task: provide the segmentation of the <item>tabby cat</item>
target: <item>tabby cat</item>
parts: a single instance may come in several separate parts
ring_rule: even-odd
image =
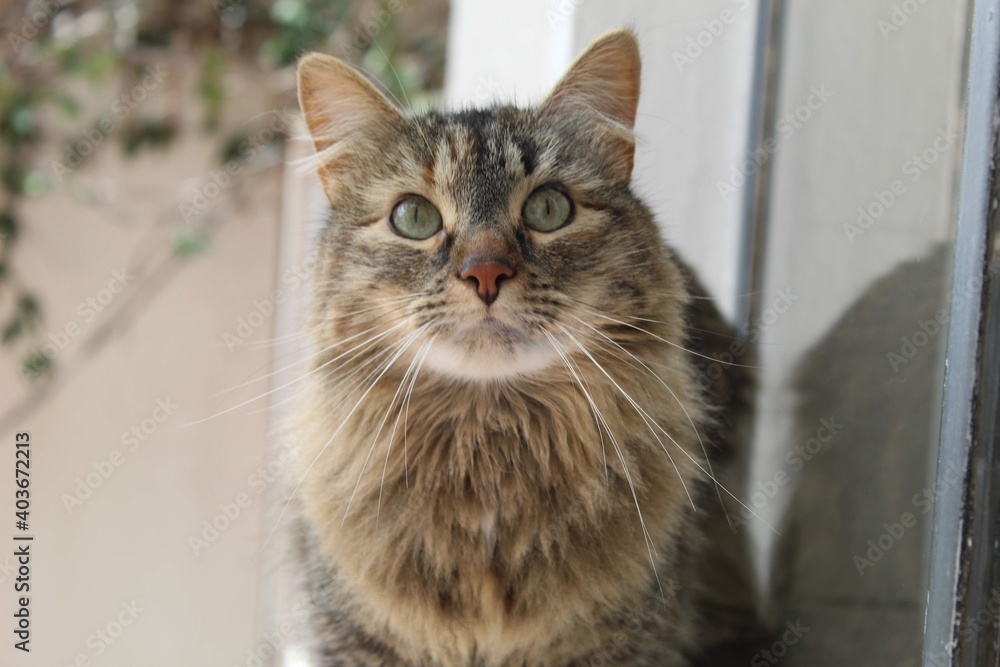
[[[304,449],[297,475],[297,532],[305,581],[321,611],[312,616],[314,652],[321,666],[545,667],[612,665],[663,667],[686,665],[709,642],[701,628],[711,610],[704,563],[737,562],[720,568],[731,581],[743,565],[737,551],[706,539],[706,513],[722,514],[709,471],[724,430],[711,415],[710,394],[687,322],[693,317],[690,277],[663,242],[650,211],[631,190],[640,71],[638,43],[631,32],[620,29],[595,40],[538,108],[503,106],[414,116],[400,110],[352,67],[327,55],[309,54],[298,64],[299,101],[317,152],[318,173],[331,208],[318,241],[313,304],[309,326],[318,348],[308,402],[297,427]]]

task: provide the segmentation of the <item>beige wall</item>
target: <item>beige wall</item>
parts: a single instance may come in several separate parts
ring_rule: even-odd
[[[222,397],[213,395],[269,370],[270,348],[244,344],[230,351],[223,341],[275,288],[281,199],[282,157],[261,155],[245,165],[245,171],[260,171],[242,186],[230,186],[210,204],[219,213],[212,245],[206,253],[183,263],[157,290],[143,287],[148,271],[169,252],[170,237],[180,226],[179,200],[217,166],[218,145],[200,131],[200,109],[190,100],[182,106],[181,133],[170,150],[146,152],[129,161],[108,145],[97,160],[73,173],[74,183],[95,187],[109,198],[101,205],[82,204],[67,193],[52,194],[27,203],[22,210],[24,230],[16,252],[18,274],[41,295],[45,313],[43,335],[75,323],[81,330],[56,357],[58,372],[50,392],[2,431],[6,443],[17,429],[30,431],[33,443],[33,639],[31,656],[15,655],[7,639],[0,650],[2,664],[45,665],[95,664],[107,667],[211,667],[246,664],[248,648],[257,647],[258,552],[262,498],[247,480],[263,462],[268,417],[251,411],[266,406],[266,400],[193,427],[185,425],[268,389],[266,381]],[[243,492],[251,500],[238,519],[198,556],[188,539]],[[237,74],[229,84],[237,114],[272,108],[265,81]],[[5,347],[0,355],[0,414],[31,391],[17,377],[14,363],[21,357]],[[62,499],[118,449],[121,462],[81,505],[68,512]],[[136,275],[91,322],[77,307],[91,297],[98,298],[117,269]],[[84,342],[133,300],[134,313],[93,356],[83,353]],[[135,603],[143,611],[108,647],[95,633],[118,620],[123,604]],[[191,70],[178,61],[168,64],[172,75],[159,95],[179,95]],[[151,434],[132,451],[122,435],[135,425]],[[12,602],[9,579],[3,572],[0,605],[6,618]],[[250,341],[271,338],[274,317],[264,317]],[[4,509],[12,504],[11,474],[3,473],[0,489]],[[108,104],[116,90],[94,92],[96,109]],[[176,404],[169,416],[156,408],[160,404]],[[227,120],[237,132],[245,116]],[[12,467],[12,447],[5,447],[8,472]],[[151,105],[171,103],[158,97]]]

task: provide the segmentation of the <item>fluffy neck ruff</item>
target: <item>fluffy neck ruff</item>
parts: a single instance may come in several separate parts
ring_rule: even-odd
[[[544,664],[569,659],[606,639],[601,630],[624,608],[648,597],[675,575],[676,550],[690,532],[691,496],[696,497],[703,463],[695,429],[703,413],[685,357],[676,349],[660,345],[636,352],[645,365],[605,357],[601,362],[608,375],[584,355],[534,376],[492,383],[460,381],[428,370],[418,374],[406,402],[406,359],[400,358],[359,402],[366,388],[316,386],[301,429],[304,455],[300,493],[306,518],[337,581],[341,603],[372,636],[392,638],[394,651],[416,664],[429,658],[442,664],[469,664],[472,657],[493,664]]]

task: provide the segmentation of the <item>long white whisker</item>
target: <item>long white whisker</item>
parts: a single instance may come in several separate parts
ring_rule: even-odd
[[[255,349],[274,347],[281,344],[294,342],[308,337],[308,332],[304,331],[300,331],[295,333],[275,337],[268,339],[249,341],[246,343],[247,347]]]
[[[346,355],[371,342],[371,340],[377,340],[383,338],[399,328],[406,325],[408,321],[404,320],[383,332],[372,339],[341,354],[313,369],[303,375],[280,386],[272,389],[264,393],[235,405],[211,416],[185,424],[186,427],[197,425],[226,414],[290,386],[306,378],[315,373]]]
[[[609,474],[607,462],[606,448],[601,423],[604,419],[602,414],[599,418],[599,411],[593,398],[589,390],[589,384],[587,383],[575,373],[573,374],[590,406],[597,426],[597,430],[600,437],[605,470],[606,485],[609,483]],[[556,346],[556,342],[551,334],[543,328],[540,330],[550,339],[550,343],[556,351],[561,356],[560,351]],[[570,360],[564,358],[564,363],[570,365]]]
[[[378,363],[384,358],[390,355],[401,343],[392,343],[373,355],[368,359],[360,364],[348,374],[340,378],[326,389],[330,392],[334,391],[368,367]],[[253,411],[248,414],[257,414],[261,412],[267,412],[283,405],[294,401],[303,394],[310,391],[314,388],[308,384],[290,396],[259,410]],[[317,382],[322,383],[342,369],[355,361],[355,357],[360,355],[362,348],[357,355],[343,361],[320,378]],[[372,347],[376,345],[377,341],[371,341],[364,347]]]
[[[543,330],[553,348],[576,380],[595,413],[603,424],[620,462],[634,501],[650,560],[652,570],[662,599],[663,595],[662,587],[655,564],[655,546],[642,514],[634,484],[622,451],[614,435],[590,394],[583,387],[582,381],[559,342],[547,331]]]
[[[375,530],[378,530],[380,515],[380,510],[388,464],[395,435],[400,419],[403,413],[403,406],[413,386],[412,378],[401,399],[389,438],[382,474],[377,505]],[[390,413],[397,397],[416,367],[418,367],[425,349],[431,341],[425,341],[418,350],[403,376],[396,393],[390,401],[386,416]]]
[[[640,327],[633,324],[622,321],[600,313],[583,309],[590,314],[636,330],[646,334],[666,344],[698,357],[711,361],[730,366],[746,368],[757,368],[756,366],[744,365],[733,362],[729,362],[693,351]]]
[[[378,440],[380,434],[388,417],[388,411],[379,426],[376,433],[371,446],[359,473],[359,477],[346,506],[342,525],[345,523],[354,499],[360,485],[363,474],[366,469]],[[384,371],[380,374],[375,383],[387,372],[416,339],[420,333],[427,329],[433,321],[433,320],[423,326],[408,337],[406,345],[395,354]],[[395,395],[390,402],[390,406],[395,399]],[[362,400],[367,396],[368,392],[366,392]],[[353,414],[353,410],[348,416],[349,418]],[[396,396],[400,389],[398,387]]]
[[[748,511],[776,534],[780,536],[779,532],[731,492],[723,485],[707,470],[689,453],[674,440],[672,436],[663,429],[656,420],[651,420],[642,408],[622,389],[593,358],[587,350],[568,332],[561,325],[557,324],[564,332],[569,337],[574,340],[581,349],[615,385],[621,391],[623,395],[643,417],[649,427],[650,423],[647,418],[665,435],[670,439],[677,448],[686,456],[710,479],[720,488],[724,491],[745,509]],[[672,463],[673,461],[662,442],[657,438]]]
[[[437,336],[436,333],[430,340],[428,344],[427,349],[417,367],[406,396],[404,410],[403,438],[404,450],[404,483],[406,488],[409,488],[408,479],[407,445],[408,423],[408,416],[410,404],[412,397],[412,392],[421,370],[426,359]]]
[[[293,488],[272,528],[258,553],[263,552],[279,526],[297,492],[315,465],[364,400],[399,357],[404,353],[406,348],[402,347],[389,361],[347,414],[344,419],[313,459],[307,467],[302,476]],[[411,335],[411,340],[436,320],[432,320]],[[345,402],[343,399],[334,409]],[[353,390],[348,396],[353,395]],[[321,422],[325,423],[326,419]]]
[[[299,439],[307,440],[328,422],[331,416],[343,405],[374,377],[387,367],[380,364],[375,364],[375,368],[364,377],[334,405],[330,409],[326,417],[318,422],[304,434],[300,434]],[[304,480],[304,476],[295,487],[283,506],[282,509],[258,552],[258,556],[263,552],[279,527],[300,485]],[[331,389],[343,384],[352,377],[358,374],[362,368],[372,364],[372,360],[370,360],[351,373],[348,377],[337,382]],[[392,344],[376,356],[389,356],[385,352],[390,353],[403,344],[406,340]],[[332,439],[326,443],[328,446]]]
[[[251,379],[228,389],[212,394],[212,397],[226,394],[246,386],[256,383],[273,376],[284,372],[309,361],[317,356],[334,349],[358,337],[377,329],[380,325],[376,324],[362,331],[315,352],[283,368],[271,372],[265,375]],[[366,321],[365,324],[369,322],[376,322],[382,319],[398,312],[406,308],[408,304],[404,304]],[[308,335],[304,331],[302,335]]]
[[[583,320],[571,314],[573,318],[612,344],[637,362],[666,389],[684,413],[697,438],[705,459],[710,474],[714,477],[714,470],[704,442],[689,412],[683,403],[668,384],[644,362],[631,352],[599,330]],[[716,492],[721,506],[731,527],[733,527],[727,511],[725,513],[725,507],[719,487],[721,485],[715,482]]]
[[[637,403],[600,364],[582,344],[564,327],[557,323],[556,325],[564,332],[591,361],[612,383],[640,415],[654,437],[658,441],[673,467],[693,509],[698,511],[685,481],[671,455],[657,435],[650,421],[650,417]],[[667,434],[669,438],[674,439]]]

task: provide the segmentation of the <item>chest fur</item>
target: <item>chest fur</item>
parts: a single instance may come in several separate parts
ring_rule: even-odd
[[[689,518],[685,486],[693,486],[696,472],[688,422],[669,402],[650,403],[645,421],[619,393],[595,383],[586,397],[572,383],[556,383],[526,388],[497,387],[475,395],[445,386],[425,386],[394,430],[395,413],[377,400],[345,417],[339,432],[337,420],[329,419],[327,430],[308,441],[317,451],[301,458],[318,462],[302,487],[306,514],[352,608],[372,635],[394,637],[399,653],[429,649],[442,664],[467,664],[472,656],[492,655],[498,665],[543,653],[550,659],[601,641],[601,628],[624,606],[648,592],[658,576],[670,570],[670,545],[682,535]]]

